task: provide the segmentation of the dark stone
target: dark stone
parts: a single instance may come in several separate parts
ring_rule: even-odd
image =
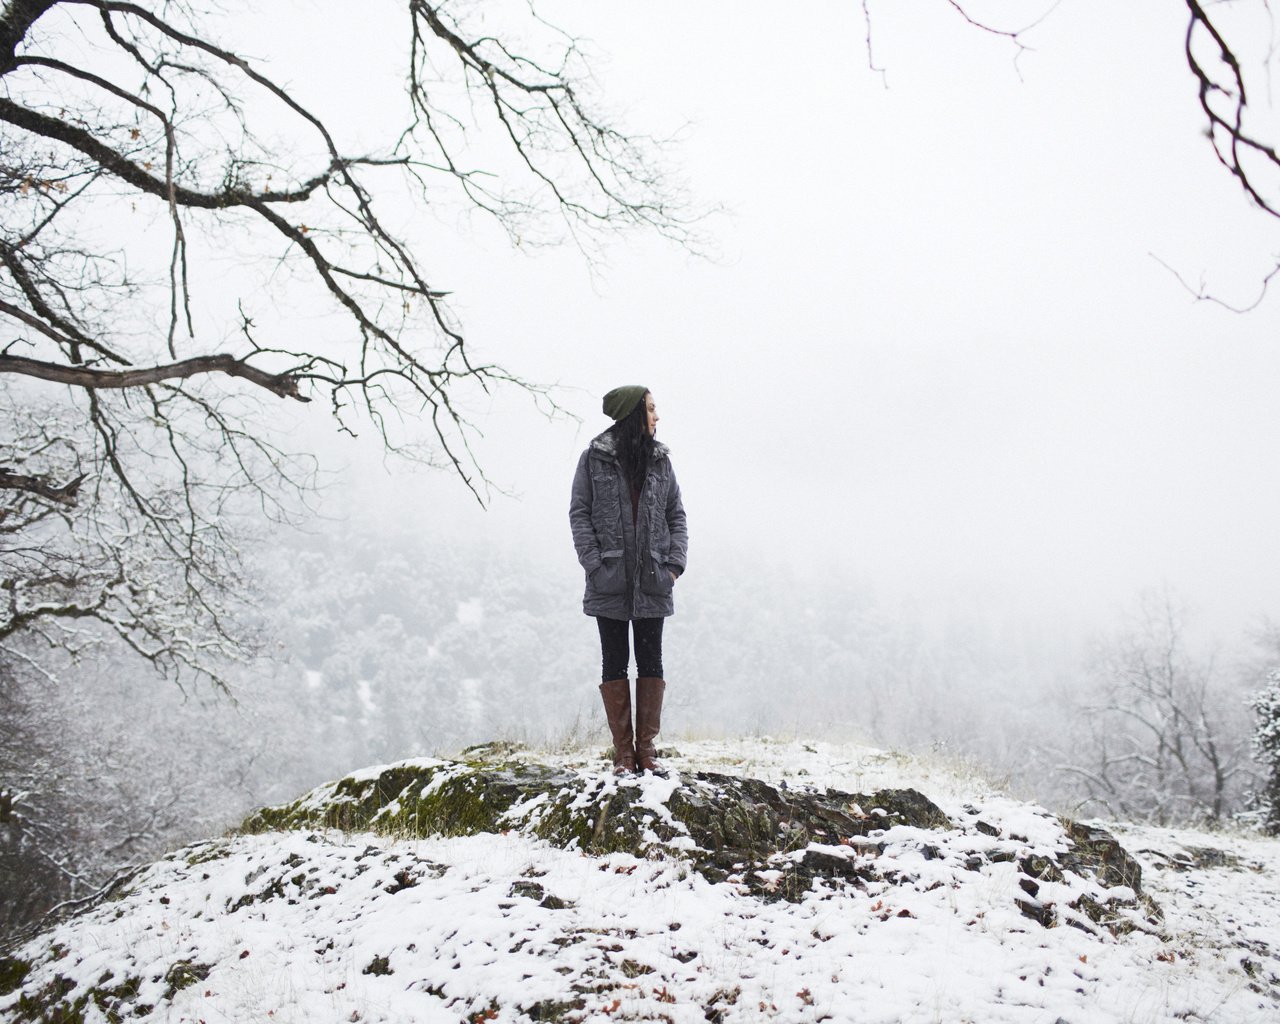
[[[522,827],[508,812],[543,797],[522,830],[563,846],[575,846],[592,855],[620,851],[644,858],[654,847],[683,858],[712,882],[740,876],[748,889],[767,898],[799,898],[816,879],[869,880],[874,874],[853,855],[843,857],[809,850],[792,863],[785,856],[816,843],[837,848],[856,838],[901,825],[937,830],[954,827],[945,814],[922,794],[910,789],[888,789],[868,794],[780,789],[759,780],[701,771],[685,778],[666,803],[672,821],[664,821],[641,802],[642,788],[601,777],[520,761],[489,763],[481,755],[507,754],[509,748],[487,745],[464,752],[469,760],[430,766],[396,764],[371,777],[342,779],[289,806],[262,809],[244,822],[242,831],[258,832],[273,828],[335,827],[415,835],[463,835]],[[783,872],[784,882],[756,875],[758,871]],[[692,839],[696,849],[672,848],[669,843]],[[276,894],[269,891],[248,899],[260,899]]]
[[[866,794],[774,786],[760,780],[700,771],[684,777],[666,802],[667,820],[641,801],[643,788],[596,773],[585,774],[514,759],[517,748],[507,744],[487,744],[464,751],[464,760],[424,766],[407,763],[384,768],[376,777],[346,778],[316,791],[292,805],[261,810],[244,822],[243,829],[338,827],[405,835],[459,835],[515,829],[592,855],[621,851],[643,858],[657,852],[682,858],[710,882],[732,882],[764,900],[798,900],[816,884],[859,886],[871,881],[902,881],[896,872],[876,868],[875,860],[887,847],[875,838],[895,825],[935,831],[958,827],[924,795],[911,789],[888,789]],[[962,868],[979,871],[987,864],[1017,861],[1025,880],[1022,912],[1042,923],[1055,921],[1055,911],[1032,895],[1043,881],[1062,882],[1069,871],[1109,888],[1128,886],[1137,898],[1080,903],[1080,912],[1113,931],[1135,927],[1131,910],[1153,922],[1159,920],[1159,908],[1140,892],[1141,868],[1109,833],[1097,827],[1063,820],[1071,846],[1062,856],[1023,856],[1003,842],[993,850],[949,852],[942,844],[921,841],[919,848],[925,859],[959,857]],[[537,884],[523,879],[512,886],[510,896],[534,899],[547,910],[569,905]],[[969,827],[987,836],[1000,837],[1000,828],[979,819],[977,809],[967,808]],[[244,901],[268,899],[277,893],[270,887]],[[400,887],[411,875],[396,875]]]
[[[1226,851],[1207,847],[1185,846],[1171,856],[1156,851],[1144,850],[1141,853],[1157,857],[1163,861],[1166,866],[1179,871],[1219,868],[1240,870],[1245,866],[1238,857]]]
[[[1043,881],[1062,882],[1065,877],[1056,863],[1051,859],[1042,855],[1034,855],[1025,857],[1019,861],[1019,868],[1027,877]]]
[[[577,1021],[581,1012],[587,1006],[584,999],[578,997],[567,1001],[557,1001],[547,1000],[523,1009],[525,1013],[531,1021],[542,1022],[557,1022],[569,1020]]]
[[[546,893],[544,887],[539,883],[526,880],[518,880],[511,886],[508,894],[513,897],[522,897],[537,901],[539,906],[544,909],[553,910],[567,909],[575,905],[572,902],[551,894]]]
[[[1019,862],[1019,868],[1027,878],[1020,881],[1023,890],[1035,896],[1026,883],[1031,880],[1063,882],[1067,872],[1095,881],[1103,888],[1127,887],[1134,894],[1100,902],[1087,895],[1081,895],[1067,906],[1113,934],[1127,933],[1143,926],[1142,922],[1154,927],[1162,921],[1163,915],[1159,905],[1141,891],[1141,867],[1110,833],[1099,827],[1065,819],[1060,819],[1071,845],[1068,850],[1055,859],[1041,855],[1024,857]],[[1045,907],[1019,900],[1018,905],[1024,914],[1043,923]],[[1067,916],[1068,923],[1089,930],[1083,924]]]
[[[1029,917],[1048,929],[1056,924],[1056,912],[1052,903],[1042,903],[1035,899],[1019,899],[1014,900],[1024,916]]]
[[[384,956],[376,956],[362,969],[362,974],[378,976],[386,976],[394,973],[390,966],[388,957]]]
[[[1093,877],[1107,887],[1128,886],[1136,892],[1141,892],[1141,868],[1137,861],[1129,855],[1111,834],[1098,827],[1062,818],[1062,823],[1072,844],[1071,848],[1059,858],[1059,865],[1063,870],[1072,871],[1084,877]]]
[[[384,891],[390,894],[394,894],[417,885],[417,879],[408,869],[402,869],[393,876],[393,883],[384,887]]]
[[[537,901],[544,899],[545,891],[541,884],[525,880],[519,880],[512,884],[508,894],[513,897],[518,896]]]

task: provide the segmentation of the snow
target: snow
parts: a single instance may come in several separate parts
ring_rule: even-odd
[[[916,786],[959,822],[984,821],[998,836],[965,828],[927,834],[944,856],[926,856],[917,830],[899,826],[875,835],[875,845],[813,847],[835,857],[882,857],[906,881],[842,888],[820,884],[796,902],[760,900],[731,883],[711,884],[677,858],[594,857],[555,847],[520,831],[412,841],[361,834],[286,832],[219,840],[181,850],[143,872],[120,899],[58,926],[19,956],[61,945],[66,956],[38,960],[23,989],[31,993],[60,973],[84,991],[104,976],[141,978],[139,1021],[407,1022],[528,1021],[535,1007],[580,1000],[569,1020],[761,1021],[978,1022],[985,1024],[1139,1024],[1180,1021],[1275,1022],[1280,1011],[1265,979],[1280,974],[1280,844],[1265,839],[1129,826],[1115,829],[1126,848],[1143,862],[1143,888],[1165,908],[1165,926],[1115,937],[1093,926],[1044,928],[1020,913],[1016,864],[987,862],[979,871],[958,870],[948,852],[1004,843],[1029,851],[1060,849],[1063,831],[1046,811],[996,794],[978,780],[912,759],[863,749],[755,740],[683,744],[672,778],[620,783],[644,787],[643,804],[659,817],[683,773],[704,769],[845,790]],[[166,975],[177,961],[213,965],[207,976],[165,1000]],[[1061,883],[1045,882],[1038,898],[1058,900],[1088,883],[1070,876]],[[598,751],[540,759],[598,772]],[[508,812],[513,821],[534,819],[542,802],[536,798]],[[0,1019],[12,1020],[20,991],[0,998]],[[107,1020],[92,1004],[85,1022]],[[1132,894],[1096,889],[1098,899]]]
[[[465,626],[478,626],[483,623],[484,615],[483,601],[479,597],[458,603],[456,610],[456,619],[459,624]]]

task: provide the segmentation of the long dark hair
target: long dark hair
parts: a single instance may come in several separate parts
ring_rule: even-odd
[[[610,428],[615,441],[615,451],[625,477],[634,491],[638,491],[642,486],[653,454],[654,438],[646,429],[647,409],[649,394],[647,390],[630,413],[617,422]]]

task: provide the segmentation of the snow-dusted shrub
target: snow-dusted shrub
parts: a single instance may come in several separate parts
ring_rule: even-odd
[[[1265,830],[1272,834],[1280,834],[1280,670],[1274,670],[1269,674],[1266,686],[1252,698],[1250,703],[1257,717],[1257,721],[1252,740],[1254,756],[1267,767],[1267,779],[1260,795],[1260,802],[1265,813]]]

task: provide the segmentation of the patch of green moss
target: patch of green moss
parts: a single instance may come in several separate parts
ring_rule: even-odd
[[[31,963],[17,958],[3,957],[0,961],[0,996],[7,995],[21,987],[31,968]]]
[[[574,845],[585,852],[603,854],[624,850],[634,851],[640,842],[634,819],[622,812],[610,817],[611,810],[626,810],[613,805],[618,802],[618,794],[601,801],[593,808],[569,808],[577,794],[568,793],[558,797],[545,806],[533,830],[535,835],[556,845],[567,848]]]
[[[374,776],[349,776],[280,808],[265,808],[246,821],[244,831],[328,827],[347,831],[368,830],[397,837],[456,836],[512,829],[597,856],[621,851],[645,857],[655,841],[665,853],[671,840],[691,838],[699,851],[688,855],[698,870],[721,875],[741,864],[765,865],[778,855],[805,849],[812,842],[832,844],[900,823],[927,828],[949,828],[948,818],[923,795],[910,790],[886,790],[873,794],[820,793],[774,787],[763,781],[698,772],[669,797],[665,814],[641,804],[642,788],[612,785],[606,778],[519,760],[512,744],[490,743],[464,750],[463,760],[427,766],[409,763],[387,767]],[[536,800],[528,815],[507,819],[509,809]],[[857,811],[854,805],[876,809],[872,815]]]
[[[430,792],[423,792],[406,812],[413,815],[416,835],[440,834],[446,836],[457,836],[498,831],[498,817],[508,809],[513,801],[504,802],[486,787],[484,779],[471,772],[454,776]]]
[[[166,973],[165,978],[167,986],[165,994],[165,999],[171,999],[175,993],[207,978],[212,969],[212,965],[182,960],[174,963]]]
[[[678,792],[667,803],[673,818],[698,837],[701,844],[713,851],[729,849],[742,850],[756,850],[763,855],[772,851],[778,833],[777,822],[766,807],[739,798],[713,801]]]
[[[362,973],[366,975],[383,976],[391,975],[395,973],[390,966],[389,958],[385,956],[375,955],[369,964],[363,968]]]
[[[65,996],[75,988],[75,981],[59,974],[31,995],[22,994],[17,1002],[18,1021],[39,1021],[43,1024],[80,1024],[83,1020],[83,1007],[86,999],[77,1000],[76,1004],[68,1004],[63,1001]]]
[[[346,830],[369,827],[372,820],[382,809],[398,800],[402,802],[415,787],[418,791],[433,777],[434,769],[402,765],[385,769],[375,779],[360,779],[344,778],[334,785],[332,801],[325,811],[325,825]]]
[[[436,777],[438,772],[454,770],[405,764],[386,768],[375,778],[346,777],[332,784],[327,791],[318,791],[290,804],[259,809],[240,825],[240,833],[255,834],[267,831],[322,827],[350,831],[368,830],[399,835],[427,835],[433,828],[422,824],[421,794]],[[394,806],[391,814],[385,812]]]
[[[142,979],[135,977],[127,977],[120,984],[108,989],[94,989],[85,999],[90,999],[111,1024],[119,1024],[132,1016],[140,1016],[152,1007],[136,1004]]]
[[[123,1024],[130,1019],[150,1013],[155,1007],[137,1003],[141,982],[140,977],[127,977],[117,985],[107,987],[106,983],[112,976],[108,971],[96,985],[70,1002],[65,998],[75,987],[74,981],[59,974],[34,994],[20,997],[16,1009],[18,1014],[13,1024],[84,1024],[87,1011],[92,1005],[98,1012],[93,1019],[104,1019],[110,1024]],[[181,967],[200,968],[205,965],[175,964],[171,975]],[[172,987],[166,997],[172,995],[176,988]],[[191,984],[197,978],[193,977],[185,984]]]
[[[301,824],[298,820],[298,805],[295,803],[281,807],[264,807],[250,815],[239,827],[238,831],[243,834],[254,835],[269,831],[277,831],[297,827]]]

